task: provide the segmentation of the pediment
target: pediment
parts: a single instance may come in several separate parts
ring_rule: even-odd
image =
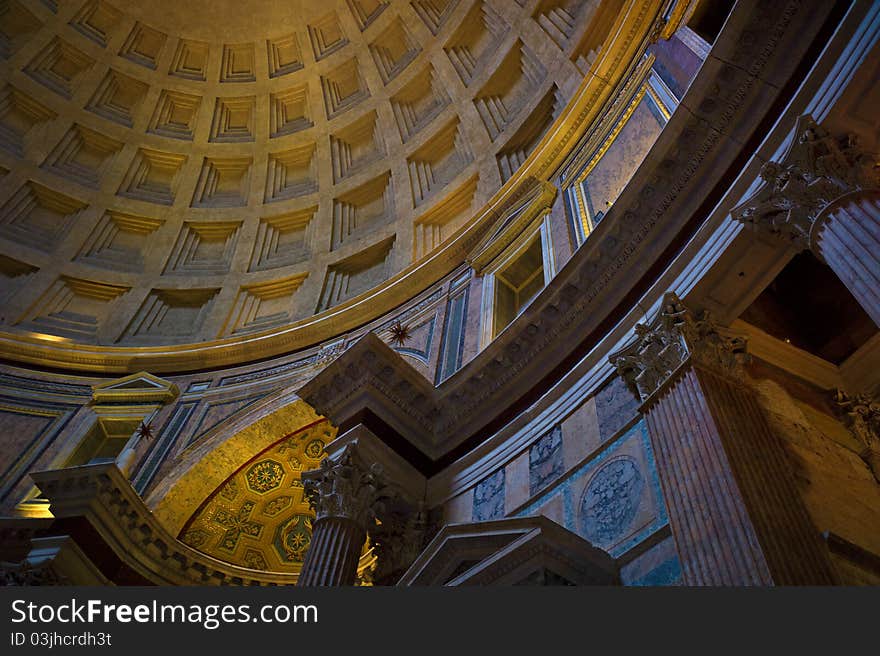
[[[93,401],[100,403],[166,403],[175,399],[179,393],[177,386],[173,383],[146,372],[140,372],[93,386]]]
[[[468,262],[478,274],[511,245],[538,220],[550,211],[557,194],[557,187],[549,182],[539,182],[529,195],[502,213],[493,226],[468,256]]]
[[[399,586],[520,585],[548,584],[579,585],[619,585],[618,563],[610,555],[546,517],[534,516],[444,526],[399,581]]]

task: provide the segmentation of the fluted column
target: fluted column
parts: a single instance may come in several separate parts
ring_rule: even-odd
[[[375,465],[368,467],[358,455],[356,443],[350,443],[334,458],[325,458],[321,463],[320,469],[303,473],[302,478],[305,495],[316,514],[311,541],[298,580],[298,586],[349,586],[355,584],[359,559],[370,526],[375,523],[375,509],[384,488],[381,466]]]
[[[836,582],[827,551],[798,493],[780,438],[771,429],[742,370],[746,342],[712,323],[707,316],[695,317],[674,294],[667,294],[660,312],[650,324],[636,326],[636,341],[612,356],[612,363],[642,403],[669,513],[670,525],[681,561],[685,585],[815,585]]]
[[[872,190],[854,192],[841,197],[823,209],[812,229],[811,245],[815,253],[828,264],[876,324],[880,327],[880,192]]]
[[[314,523],[312,537],[298,581],[299,586],[353,586],[357,577],[357,568],[360,556],[366,537],[366,532],[361,526],[349,519],[336,517],[326,517]]]
[[[754,230],[775,236],[788,245],[800,250],[809,249],[832,269],[876,324],[880,327],[880,191],[880,182],[875,164],[876,157],[862,151],[853,136],[835,138],[806,114],[799,118],[791,146],[779,162],[770,161],[763,166],[760,174],[765,184],[732,211],[732,217]]]

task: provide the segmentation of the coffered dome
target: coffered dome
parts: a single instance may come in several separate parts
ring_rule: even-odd
[[[413,291],[433,281],[438,270],[420,273],[421,267],[459,233],[516,172],[563,111],[580,84],[615,17],[614,4],[581,1],[395,0],[148,2],[78,0],[68,3],[9,1],[0,5],[0,71],[0,263],[3,331],[35,343],[64,343],[126,348],[186,344],[264,334],[333,315],[394,276],[409,275]]]

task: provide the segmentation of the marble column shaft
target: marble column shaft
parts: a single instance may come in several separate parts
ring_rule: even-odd
[[[329,456],[322,460],[319,469],[305,472],[301,475],[305,495],[316,514],[310,544],[297,582],[299,586],[355,586],[360,553],[366,540],[368,527],[374,525],[379,499],[385,486],[381,466],[376,463],[368,465],[360,455],[357,442],[349,442],[336,456]]]
[[[817,220],[813,233],[813,249],[836,274],[875,323],[880,327],[880,191],[859,191],[839,198],[828,206]]]
[[[749,388],[706,369],[687,363],[674,379],[652,397],[645,412],[669,513],[671,526],[682,564],[685,585],[813,585],[834,584],[835,578],[828,554],[801,500],[780,440],[773,432]]]
[[[351,586],[356,583],[359,558],[367,536],[364,529],[356,522],[348,518],[340,517],[324,517],[313,522],[313,534],[297,584],[301,586]]]

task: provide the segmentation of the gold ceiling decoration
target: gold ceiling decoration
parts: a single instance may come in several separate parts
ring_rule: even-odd
[[[224,482],[190,518],[180,535],[182,541],[208,555],[232,564],[263,571],[298,573],[311,538],[314,515],[303,495],[303,489],[300,477],[302,471],[316,468],[324,455],[324,446],[336,436],[336,429],[325,419],[284,437],[270,448],[255,456]]]

